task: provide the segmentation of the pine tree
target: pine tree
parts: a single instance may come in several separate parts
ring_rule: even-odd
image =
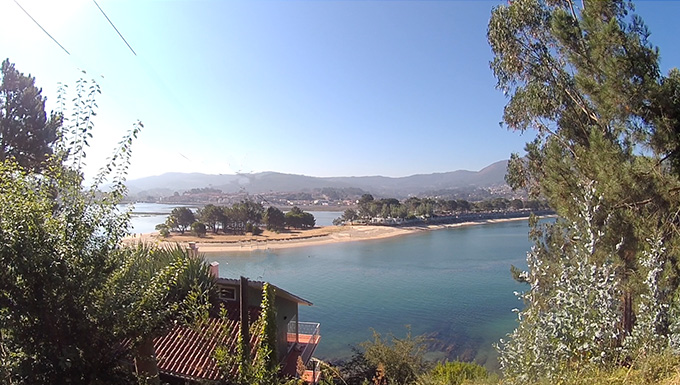
[[[0,101],[0,161],[12,158],[22,167],[32,170],[42,170],[42,164],[52,152],[52,146],[57,139],[58,130],[62,123],[62,116],[52,113],[48,119],[45,109],[45,99],[41,94],[42,90],[35,86],[35,79],[16,70],[15,66],[7,59],[2,62],[1,68]]]

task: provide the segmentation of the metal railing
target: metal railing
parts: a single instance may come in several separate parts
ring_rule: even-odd
[[[297,316],[293,316],[291,320],[288,322],[287,333],[290,335],[296,335],[295,342],[297,342],[298,326]]]
[[[304,363],[307,363],[311,358],[314,351],[315,350],[320,338],[320,323],[304,322],[298,322],[298,333],[303,334],[310,337],[308,341],[305,337],[305,346],[301,354],[302,359]]]

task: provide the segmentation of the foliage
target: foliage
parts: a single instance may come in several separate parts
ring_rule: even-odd
[[[466,381],[487,379],[488,375],[484,368],[473,363],[455,362],[438,363],[435,367],[424,358],[429,340],[424,336],[412,336],[409,328],[405,337],[400,339],[391,334],[387,340],[374,330],[373,340],[361,343],[361,350],[355,349],[352,358],[348,361],[341,364],[340,378],[344,384],[357,385],[370,383],[381,384],[455,385],[469,382]]]
[[[123,314],[116,318],[101,310],[102,302],[97,300],[99,291],[124,257],[119,247],[122,237],[127,234],[128,213],[118,213],[116,206],[126,191],[123,183],[130,156],[130,144],[141,128],[141,123],[137,124],[119,144],[108,164],[97,176],[90,188],[84,188],[81,169],[92,125],[81,115],[94,116],[92,96],[99,88],[90,86],[87,96],[82,95],[88,82],[80,80],[74,115],[59,132],[54,147],[55,153],[41,165],[41,174],[35,174],[33,165],[26,168],[9,158],[0,164],[0,201],[0,263],[7,267],[0,275],[0,345],[3,382],[16,383],[49,383],[62,382],[81,383],[129,380],[129,372],[119,364],[125,349],[115,349],[122,344],[114,330],[116,324],[127,322]],[[113,178],[111,190],[104,195],[97,190],[111,174]]]
[[[232,209],[236,210],[241,212],[243,217],[246,223],[250,223],[255,225],[261,223],[264,209],[261,203],[255,202],[249,199],[243,201],[232,206]]]
[[[185,207],[175,207],[171,212],[166,221],[166,225],[170,228],[179,231],[182,235],[196,220],[196,219],[193,213],[189,208]]]
[[[358,214],[355,210],[351,209],[346,209],[341,217],[337,218],[333,220],[333,225],[337,225],[335,226],[341,225],[348,222],[351,222],[359,218]]]
[[[242,234],[246,232],[248,224],[252,226],[261,223],[264,210],[263,206],[259,203],[254,202],[250,200],[245,200],[229,207],[223,208],[224,218],[223,229],[224,227],[225,232],[228,230],[234,233]]]
[[[198,212],[197,218],[209,228],[212,232],[216,234],[219,229],[219,224],[223,222],[224,216],[223,210],[219,207],[212,204],[208,204],[201,208]]]
[[[473,363],[460,362],[456,361],[452,362],[439,363],[432,369],[418,378],[417,385],[460,385],[469,380],[486,379],[488,374],[485,368]]]
[[[135,382],[128,364],[134,349],[173,322],[204,316],[205,303],[210,296],[208,268],[200,261],[166,250],[157,250],[149,246],[122,247],[122,238],[127,235],[128,213],[118,211],[117,206],[125,192],[124,181],[130,158],[130,145],[142,127],[140,122],[122,140],[107,164],[95,178],[92,187],[84,187],[81,169],[92,124],[89,117],[94,116],[92,95],[99,89],[82,79],[77,86],[76,110],[58,135],[54,154],[45,161],[39,175],[10,159],[0,162],[0,262],[5,267],[0,275],[0,382],[18,384],[30,383],[115,384]],[[112,175],[111,189],[105,194],[98,189]],[[86,101],[81,98],[87,88]]]
[[[680,379],[677,369],[680,364],[680,358],[671,352],[665,351],[658,354],[643,355],[634,360],[629,367],[618,367],[605,368],[599,365],[588,363],[582,363],[578,365],[573,365],[563,371],[562,379],[557,383],[564,385],[579,385],[583,384],[596,385],[676,385]],[[507,380],[494,379],[492,375],[486,380],[479,379],[465,382],[466,385],[484,385],[507,383]],[[523,383],[525,385],[548,385],[556,383],[546,378]]]
[[[158,224],[155,226],[155,230],[159,231],[159,233],[162,237],[166,238],[170,236],[170,229],[166,223],[161,223],[163,224]]]
[[[207,232],[206,225],[201,222],[195,221],[197,222],[192,223],[191,228],[192,233],[197,236],[199,237],[203,237],[205,236]]]
[[[260,320],[260,342],[258,348],[257,354],[264,362],[265,367],[271,372],[276,373],[278,369],[277,361],[278,357],[276,348],[277,344],[276,313],[275,308],[275,288],[268,283],[264,283],[262,291],[261,313]]]
[[[346,210],[342,216],[334,220],[333,224],[338,225],[361,218],[365,220],[396,218],[410,220],[435,218],[433,217],[462,215],[473,213],[505,212],[511,210],[516,211],[525,209],[529,211],[549,210],[548,206],[543,202],[536,200],[523,201],[519,199],[511,201],[504,198],[496,198],[475,202],[469,202],[463,199],[453,200],[411,197],[401,202],[394,198],[373,199],[368,193],[359,203],[358,212],[351,209]]]
[[[35,79],[16,70],[14,65],[7,59],[2,62],[1,69],[2,80],[0,86],[0,161],[13,158],[19,165],[28,170],[37,171],[44,167],[44,163],[53,152],[53,148],[63,121],[61,115],[52,113],[48,119],[45,109],[45,99],[41,94],[42,90],[35,86]]]
[[[168,229],[179,232],[182,234],[194,224],[197,220],[203,224],[215,234],[221,229],[224,233],[243,234],[247,232],[252,232],[252,229],[262,223],[264,210],[262,204],[249,200],[245,200],[229,207],[219,206],[208,204],[199,210],[196,216],[187,207],[178,207],[174,209],[168,217],[165,223]]]
[[[374,330],[373,335],[373,340],[364,342],[359,345],[363,348],[363,356],[368,364],[372,366],[374,373],[378,367],[382,367],[382,375],[389,384],[411,384],[415,382],[420,374],[424,372],[429,366],[424,359],[427,339],[423,336],[417,336],[413,337],[409,329],[403,339],[390,334],[387,340]]]
[[[285,383],[278,376],[279,371],[278,358],[276,347],[276,316],[274,303],[275,295],[275,288],[266,282],[263,286],[263,292],[260,315],[257,321],[250,326],[249,331],[251,336],[256,336],[257,346],[251,348],[244,338],[244,334],[241,329],[238,335],[237,352],[231,352],[225,347],[217,346],[214,356],[226,382],[230,384],[243,385],[273,385]],[[254,358],[250,353],[254,351]]]
[[[110,272],[116,258],[115,247],[122,234],[119,227],[110,225],[117,220],[106,207],[88,206],[80,194],[78,177],[55,168],[42,178],[34,177],[13,162],[7,161],[0,165],[0,185],[3,192],[0,196],[0,262],[5,267],[0,275],[0,328],[3,357],[2,363],[3,383],[55,383],[68,379],[76,383],[85,383],[89,378],[121,377],[120,367],[116,364],[118,352],[113,351],[115,336],[98,327],[100,315],[90,297],[100,288],[103,278]],[[53,200],[53,187],[59,188],[60,204]],[[92,233],[96,228],[101,234]]]
[[[268,207],[263,216],[263,222],[265,223],[267,230],[274,231],[280,231],[284,229],[285,225],[285,214],[279,209],[273,206]]]
[[[298,206],[293,206],[290,211],[285,214],[285,222],[288,227],[299,228],[311,228],[315,226],[316,221],[313,214],[306,212],[302,211]]]
[[[512,155],[507,180],[513,188],[527,189],[533,198],[544,197],[559,216],[555,225],[542,228],[533,222],[534,247],[527,257],[529,271],[519,277],[530,284],[530,290],[520,295],[525,301],[526,309],[519,313],[521,324],[502,347],[501,362],[508,381],[519,383],[540,378],[565,380],[577,366],[609,367],[632,361],[637,355],[661,351],[674,338],[671,317],[678,284],[674,255],[678,252],[678,210],[677,119],[680,114],[680,99],[668,97],[677,93],[676,71],[665,78],[658,73],[658,50],[647,41],[649,34],[641,19],[633,14],[632,3],[614,0],[581,2],[581,8],[573,1],[516,0],[495,8],[489,21],[488,38],[495,56],[491,64],[498,86],[509,98],[502,120],[512,130],[536,129],[536,139],[526,145],[526,156]]]
[[[616,363],[620,358],[619,342],[623,335],[619,321],[622,289],[612,261],[598,261],[596,248],[603,240],[605,234],[599,233],[595,223],[598,216],[598,202],[604,197],[595,195],[595,186],[583,186],[582,221],[573,223],[560,221],[549,227],[548,242],[536,244],[526,258],[530,269],[520,277],[531,285],[530,289],[517,295],[526,303],[534,305],[519,313],[520,325],[510,336],[510,340],[504,344],[499,361],[505,375],[520,382],[535,381],[540,378],[560,377],[560,373],[568,362],[585,361],[598,364],[609,365]]]
[[[338,377],[341,378],[343,383],[350,385],[361,385],[367,383],[374,375],[377,369],[375,366],[368,362],[364,355],[362,350],[355,346],[352,347],[353,354],[349,360],[338,363],[340,368]]]
[[[217,298],[215,279],[210,275],[209,267],[202,258],[193,258],[186,249],[176,245],[161,248],[141,243],[121,250],[122,257],[115,270],[107,277],[98,293],[100,298],[102,310],[114,317],[120,318],[121,325],[115,326],[114,331],[119,337],[137,339],[152,337],[159,335],[176,322],[188,323],[207,318],[210,303]],[[110,293],[117,293],[113,297]]]

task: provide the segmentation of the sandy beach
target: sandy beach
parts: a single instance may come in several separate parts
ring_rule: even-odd
[[[204,237],[199,238],[188,233],[181,235],[173,233],[169,238],[162,238],[157,233],[137,234],[126,238],[126,242],[149,242],[164,245],[179,243],[185,245],[195,241],[200,253],[211,254],[229,252],[257,250],[278,249],[346,242],[363,241],[390,238],[425,231],[430,231],[439,229],[478,225],[523,220],[528,218],[507,218],[475,221],[452,224],[398,227],[382,226],[329,226],[303,230],[292,230],[279,233],[264,231],[260,236],[244,235],[217,235],[209,233]]]

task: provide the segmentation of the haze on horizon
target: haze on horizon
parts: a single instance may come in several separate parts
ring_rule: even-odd
[[[48,100],[48,109],[54,109],[58,82],[69,85],[72,93],[78,77],[95,78],[102,88],[92,144],[88,152],[88,177],[95,174],[120,138],[139,119],[145,127],[134,145],[129,179],[172,172],[198,172],[210,174],[254,173],[268,171],[321,177],[378,175],[396,177],[460,170],[476,171],[521,150],[534,134],[509,132],[499,126],[506,99],[497,89],[488,65],[492,55],[485,36],[491,9],[505,0],[440,1],[188,1],[101,0],[97,1],[136,53],[130,50],[94,4],[87,0],[18,0],[21,5],[71,54],[67,53],[44,34],[14,2],[0,2],[0,33],[7,38],[0,43],[0,59],[9,58],[19,71],[32,75]],[[662,72],[667,73],[669,64],[680,62],[676,39],[680,34],[680,1],[637,1],[637,12],[650,28],[652,43],[660,47]]]

